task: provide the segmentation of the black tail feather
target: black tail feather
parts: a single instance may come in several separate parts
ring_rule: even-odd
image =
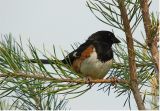
[[[39,59],[43,64],[47,64],[54,63],[52,64],[56,63],[54,61],[50,61],[46,59]],[[29,61],[28,59],[28,62],[33,63],[37,63],[38,61],[34,59],[30,59]]]
[[[39,59],[39,60],[36,60],[36,59],[29,59],[29,60],[24,60],[30,63],[37,63],[38,61],[40,61],[41,63],[43,63],[43,64],[54,64],[57,63],[57,60],[47,60],[47,59]],[[63,59],[63,60],[58,60],[58,61],[62,62],[63,64],[70,64],[70,61],[68,59],[66,60],[66,59]],[[67,61],[68,60],[68,61]]]

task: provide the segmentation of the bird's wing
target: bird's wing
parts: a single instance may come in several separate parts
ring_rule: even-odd
[[[64,64],[68,64],[71,65],[75,59],[80,58],[81,54],[91,45],[91,42],[90,41],[86,41],[86,42],[82,44],[75,50],[67,55],[62,61]]]

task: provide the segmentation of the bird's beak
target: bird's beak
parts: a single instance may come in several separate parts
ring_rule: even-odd
[[[115,36],[113,39],[113,43],[120,43],[120,39],[119,41]]]

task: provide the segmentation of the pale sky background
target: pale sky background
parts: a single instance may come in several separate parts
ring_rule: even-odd
[[[59,51],[59,58],[63,57],[60,51],[60,47],[65,50],[72,51],[70,44],[74,44],[72,43],[77,42],[83,43],[88,37],[88,36],[97,31],[102,30],[107,30],[111,31],[113,28],[108,26],[97,20],[94,16],[86,6],[86,0],[0,0],[0,34],[8,34],[10,31],[18,41],[20,35],[22,38],[23,42],[27,47],[27,40],[29,39],[38,49],[43,50],[43,43],[48,51],[52,50],[53,43]],[[70,100],[67,106],[74,110],[91,109],[89,110],[96,109],[118,109],[116,110],[123,109],[128,109],[128,106],[123,107],[123,104],[127,96],[123,96],[116,99],[116,95],[112,91],[109,96],[105,93],[101,91],[97,91],[98,87],[95,87],[83,95],[77,98]],[[158,11],[158,0],[154,0],[151,6],[151,10],[155,12]],[[118,30],[114,30],[116,36],[123,37],[122,33]],[[141,26],[135,36],[135,37],[139,38],[138,32],[145,30]],[[136,105],[133,99],[132,105],[132,109],[136,109]]]

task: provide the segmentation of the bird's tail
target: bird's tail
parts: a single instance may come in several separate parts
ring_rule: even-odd
[[[38,63],[39,61],[44,64],[54,64],[55,62],[55,60],[50,61],[52,60],[42,59],[37,60],[35,59],[31,59],[27,60],[24,60],[30,63]]]
[[[41,62],[43,64],[56,64],[62,62],[63,64],[67,64],[70,65],[71,64],[70,61],[66,61],[69,59],[65,60],[67,59],[60,60],[56,60],[42,59],[37,59],[39,60],[35,59],[28,59],[30,60],[26,60],[22,61],[25,62],[25,61],[29,63],[37,63]]]

